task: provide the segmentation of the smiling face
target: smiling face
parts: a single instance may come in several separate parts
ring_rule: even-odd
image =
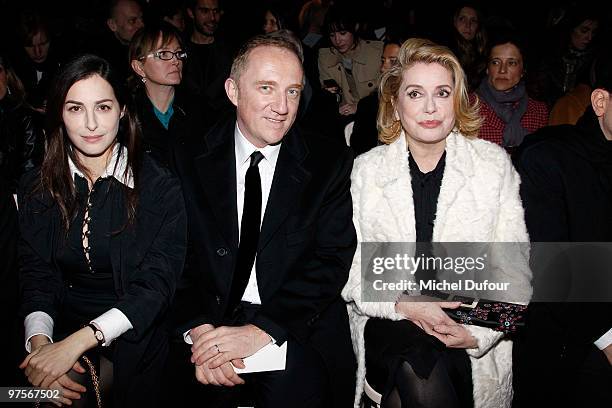
[[[174,86],[180,84],[182,77],[182,72],[183,62],[175,56],[170,60],[163,60],[155,56],[148,56],[141,61],[138,61],[143,71],[138,73],[148,79],[145,85],[148,88],[159,85]],[[175,52],[183,49],[176,38],[172,38],[168,44],[164,45],[160,44],[162,40],[160,35],[155,49],[150,54],[160,51],[170,51]]]
[[[115,144],[119,126],[119,121],[122,114],[120,105],[110,84],[97,74],[92,76],[74,83],[70,88],[66,96],[63,108],[62,116],[67,135],[79,160],[87,166],[92,167],[89,163],[101,163],[105,166]]]
[[[522,55],[518,47],[511,43],[505,43],[492,48],[489,59],[487,71],[488,79],[489,83],[498,91],[505,91],[509,90],[519,83],[522,77],[524,72]]]
[[[598,27],[598,22],[589,19],[584,21],[576,27],[574,29],[571,34],[570,41],[572,47],[578,50],[585,50],[591,43],[596,31]]]
[[[470,7],[463,7],[457,14],[454,20],[454,25],[456,29],[461,35],[465,40],[469,41],[473,40],[475,36],[479,26],[479,22],[478,17],[476,10]]]
[[[194,27],[197,32],[205,36],[214,36],[217,29],[223,13],[219,6],[218,0],[197,0],[194,10],[188,8],[188,13],[194,22]]]
[[[303,78],[303,72],[301,64],[297,56],[288,50],[272,46],[259,46],[250,51],[246,64],[237,81],[231,78],[226,80],[225,87],[228,97],[237,108],[237,119],[239,128],[248,141],[258,147],[279,143],[291,127],[297,114]]]
[[[409,143],[432,144],[444,143],[446,138],[454,127],[455,121],[455,115],[453,99],[454,85],[451,71],[439,64],[435,63],[428,64],[419,62],[404,71],[395,106],[395,110],[404,130]]]

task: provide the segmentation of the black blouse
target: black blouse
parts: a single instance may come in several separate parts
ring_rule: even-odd
[[[412,155],[409,155],[409,166],[413,196],[415,214],[416,244],[416,255],[431,256],[432,252],[431,244],[438,200],[445,164],[446,151],[441,157],[434,170],[424,174],[419,168]],[[419,269],[415,273],[415,277],[417,281],[423,281],[435,279],[435,271]],[[422,294],[426,294],[424,290]]]
[[[441,157],[435,169],[427,173],[422,173],[411,154],[409,157],[409,166],[413,195],[415,215],[416,239],[417,242],[432,242],[433,230],[438,199],[445,166],[445,160],[446,152],[444,152]]]
[[[112,177],[100,178],[96,181],[90,192],[86,179],[75,174],[75,185],[79,210],[76,217],[71,224],[65,239],[58,249],[57,262],[62,271],[66,292],[63,320],[66,322],[68,332],[105,312],[115,304],[116,300],[110,251],[111,226],[113,201],[123,199],[121,183]],[[84,248],[83,233],[87,234],[88,246]],[[85,254],[87,250],[89,254],[89,261]]]

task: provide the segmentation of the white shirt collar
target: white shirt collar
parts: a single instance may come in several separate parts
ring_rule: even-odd
[[[234,131],[236,157],[237,163],[241,165],[245,163],[250,159],[250,155],[256,150],[261,152],[266,160],[272,168],[275,168],[276,163],[280,149],[281,143],[274,145],[268,145],[262,148],[258,148],[248,141],[239,128],[238,124],[236,121],[235,132]]]
[[[127,148],[116,143],[111,154],[111,159],[104,172],[100,176],[100,178],[113,177],[126,186],[132,189],[134,188],[133,172],[130,168],[126,176],[125,172],[127,165]],[[68,158],[69,169],[73,179],[75,174],[83,178],[86,178],[84,174],[78,169],[70,157]]]

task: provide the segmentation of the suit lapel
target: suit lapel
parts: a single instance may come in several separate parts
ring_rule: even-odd
[[[230,247],[234,250],[238,247],[238,228],[236,194],[237,189],[236,184],[235,154],[233,128],[228,122],[218,133],[213,131],[209,135],[216,135],[221,136],[209,141],[210,151],[195,159],[195,165],[198,178],[208,202],[218,222],[219,229]],[[236,121],[231,121],[232,125]]]
[[[307,149],[303,141],[298,135],[296,131],[291,131],[285,138],[281,147],[276,165],[272,184],[263,220],[259,239],[258,252],[262,251],[290,212],[296,206],[296,202],[300,199],[302,190],[310,179],[311,175],[302,165],[302,163],[307,154]]]

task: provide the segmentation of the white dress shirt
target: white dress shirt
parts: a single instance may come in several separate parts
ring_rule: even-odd
[[[104,335],[105,342],[101,345],[106,346],[111,344],[115,339],[133,327],[126,315],[117,308],[112,308],[91,321]],[[25,347],[28,352],[31,352],[31,338],[36,335],[44,335],[51,341],[53,341],[53,335],[54,321],[47,313],[40,311],[36,311],[27,315],[24,322],[25,330]],[[117,160],[120,145],[116,144],[113,149],[112,158],[104,173],[100,177],[113,177],[128,187],[133,188],[134,184],[131,170],[125,175],[125,171],[127,164],[127,150],[124,146],[115,169],[115,163]],[[74,180],[74,173],[84,178],[86,177],[75,165],[72,160],[68,158],[70,171]]]
[[[234,134],[235,142],[236,173],[237,214],[239,233],[240,237],[241,220],[244,206],[245,176],[250,164],[250,155],[257,150],[261,152],[264,157],[258,165],[261,182],[262,202],[261,210],[260,227],[263,220],[271,187],[277,160],[281,144],[273,145],[269,145],[262,148],[258,148],[249,142],[242,133],[237,124],[236,125]],[[255,259],[246,288],[241,300],[256,304],[261,304],[256,275],[256,255]]]

